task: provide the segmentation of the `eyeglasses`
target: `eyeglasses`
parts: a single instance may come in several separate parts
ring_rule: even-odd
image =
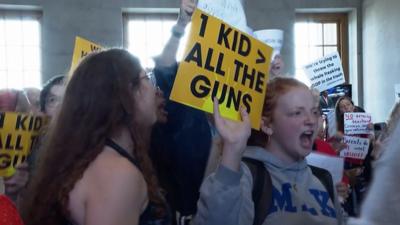
[[[150,81],[153,86],[157,88],[158,87],[157,85],[157,81],[155,76],[153,72],[151,71],[149,72],[147,72],[145,76],[144,76],[139,79],[148,79]]]

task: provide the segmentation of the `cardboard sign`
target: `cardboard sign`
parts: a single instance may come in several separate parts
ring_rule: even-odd
[[[335,52],[317,60],[312,63],[305,65],[303,69],[309,78],[311,82],[311,88],[316,88],[321,92],[341,84],[345,83],[344,73],[343,70],[342,65],[339,54]]]
[[[353,158],[358,159],[365,159],[366,156],[368,152],[369,144],[369,139],[367,138],[363,138],[348,136],[344,136],[344,143],[348,144],[347,145],[347,148],[341,151],[340,154],[341,157]]]
[[[239,0],[199,0],[198,3],[197,8],[210,15],[215,17],[236,28],[244,32],[250,31],[247,25],[246,16],[242,4]]]
[[[361,134],[368,134],[371,132],[369,128],[368,130],[368,125],[372,123],[372,121],[371,114],[367,113],[345,113],[344,116],[344,132],[346,135]]]
[[[335,185],[336,184],[342,180],[344,165],[344,159],[339,157],[313,152],[311,152],[306,158],[308,164],[314,166],[328,170],[331,174]]]
[[[282,30],[276,29],[264,29],[266,30],[262,30],[256,31],[254,32],[254,36],[258,39],[270,46],[273,47],[274,51],[273,50],[272,61],[276,55],[279,54],[283,45],[283,41],[284,33]]]
[[[0,176],[5,177],[9,177],[15,173],[15,167],[25,161],[33,145],[39,134],[40,129],[42,128],[45,122],[44,117],[29,115],[29,114],[10,112],[0,112]]]
[[[395,87],[395,98],[396,102],[399,102],[400,100],[400,84],[396,84]]]
[[[222,21],[203,12],[197,9],[192,16],[192,25],[187,45],[185,49],[183,59],[180,64],[171,94],[170,99],[207,112],[213,112],[213,104],[212,99],[216,96],[219,100],[221,115],[232,120],[239,120],[240,116],[239,107],[242,106],[249,112],[252,128],[259,129],[264,98],[268,79],[270,60],[272,52],[272,48],[244,33],[238,30],[233,28]]]
[[[78,36],[76,36],[75,43],[71,67],[71,71],[73,71],[76,67],[79,64],[80,60],[90,53],[96,51],[103,49],[103,47],[90,41],[89,41]]]

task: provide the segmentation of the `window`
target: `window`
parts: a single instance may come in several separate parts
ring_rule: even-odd
[[[309,80],[302,69],[303,66],[308,63],[335,51],[338,51],[341,58],[346,81],[348,81],[348,44],[347,31],[348,27],[347,22],[347,14],[342,13],[338,14],[328,13],[330,14],[318,14],[314,13],[307,14],[296,14],[295,33],[295,53],[296,73],[296,77],[307,84],[311,84]]]
[[[153,57],[160,54],[171,35],[171,30],[176,21],[178,14],[176,13],[126,13],[123,15],[124,19],[124,45],[129,51],[140,59],[141,63],[144,68],[150,68],[154,67]],[[180,47],[176,58],[181,58],[183,48]],[[186,37],[183,37],[180,46],[184,46]]]
[[[0,10],[0,88],[14,88],[18,89],[26,87],[41,87],[41,49],[40,14],[35,12],[21,11]]]

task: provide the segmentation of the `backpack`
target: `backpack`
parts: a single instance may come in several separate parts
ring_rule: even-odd
[[[253,225],[261,225],[264,221],[267,216],[268,210],[264,209],[269,209],[272,202],[272,182],[271,177],[268,170],[264,166],[263,162],[255,159],[247,158],[243,158],[242,160],[247,166],[250,170],[253,178],[253,182],[252,199],[254,203],[255,212],[254,216]],[[328,192],[333,203],[334,201],[334,192],[332,176],[327,170],[309,165],[310,168],[314,176],[317,177],[324,186]]]

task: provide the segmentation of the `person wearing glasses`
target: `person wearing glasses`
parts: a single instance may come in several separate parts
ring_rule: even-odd
[[[89,224],[169,224],[170,219],[166,204],[158,186],[148,154],[148,147],[143,136],[156,120],[156,88],[152,80],[141,67],[138,59],[125,50],[119,49],[111,49],[91,54],[83,59],[72,75],[67,85],[62,104],[57,115],[54,119],[54,126],[50,126],[49,135],[39,153],[39,159],[35,174],[28,187],[29,194],[23,203],[21,211],[26,224],[74,224],[78,225]]]

